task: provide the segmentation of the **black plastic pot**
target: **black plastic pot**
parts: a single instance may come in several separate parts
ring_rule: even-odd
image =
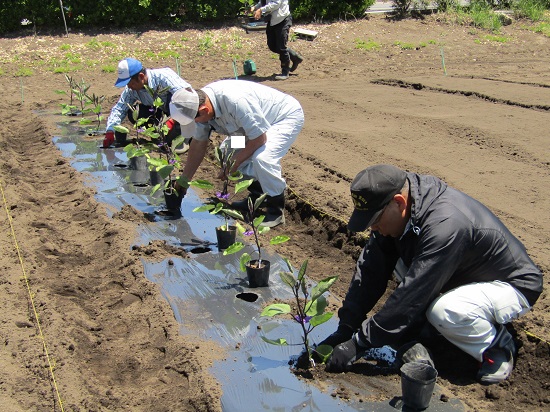
[[[262,258],[261,265],[258,266],[258,260],[251,260],[246,266],[246,271],[248,279],[249,287],[253,288],[260,287],[265,287],[269,285],[270,261],[263,259]]]
[[[156,186],[158,184],[162,184],[164,183],[164,179],[161,177],[160,173],[154,170],[150,170],[149,173],[150,179],[150,183],[152,186]]]
[[[430,365],[422,362],[412,362],[404,364],[400,369],[401,373],[402,398],[405,405],[410,408],[416,410],[423,410],[428,408],[433,392],[438,373],[436,369]]]
[[[119,132],[120,131],[115,131],[115,146],[117,147],[121,147],[126,145],[127,139],[127,133]]]
[[[174,212],[180,213],[181,205],[184,196],[184,192],[177,192],[173,187],[176,181],[171,181],[169,188],[164,190],[164,194],[167,210]]]
[[[129,168],[133,170],[139,170],[143,171],[148,170],[147,163],[147,158],[144,156],[137,156],[129,159]]]
[[[227,231],[224,226],[216,227],[217,244],[219,250],[225,250],[230,246],[235,243],[236,237],[236,226],[229,226]]]

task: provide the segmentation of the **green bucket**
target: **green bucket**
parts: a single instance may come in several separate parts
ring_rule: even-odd
[[[256,73],[256,65],[254,61],[250,59],[244,61],[243,66],[244,74],[247,75],[251,75]]]

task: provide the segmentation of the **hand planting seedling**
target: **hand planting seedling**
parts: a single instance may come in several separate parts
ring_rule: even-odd
[[[279,272],[282,281],[291,288],[295,298],[296,312],[294,315],[289,304],[281,303],[269,305],[262,311],[261,316],[265,316],[290,315],[290,318],[301,326],[302,330],[302,343],[304,347],[304,351],[298,360],[296,366],[303,369],[309,369],[314,363],[312,356],[314,351],[324,363],[330,356],[333,348],[327,345],[322,345],[315,347],[310,346],[309,335],[315,327],[328,321],[334,315],[329,312],[324,313],[328,303],[323,294],[329,290],[333,283],[337,280],[338,276],[332,276],[324,279],[308,291],[305,275],[306,275],[308,260],[304,261],[298,273],[297,277],[294,276],[294,270],[288,259],[284,259],[287,264],[288,271]],[[288,345],[286,339],[282,338],[274,340],[261,336],[265,342],[276,345]]]

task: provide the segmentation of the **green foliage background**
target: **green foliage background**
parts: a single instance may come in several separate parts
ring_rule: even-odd
[[[223,21],[235,18],[243,7],[243,0],[92,0],[62,0],[68,26],[72,28],[97,27],[129,27],[146,23],[176,25],[188,22],[206,22]],[[59,0],[0,0],[0,35],[22,29],[21,22],[25,18],[32,22],[32,27],[43,29],[53,28],[57,29],[64,28],[61,6]],[[361,17],[366,9],[372,5],[375,0],[353,0],[345,2],[338,0],[289,0],[294,20],[307,20],[324,21],[344,18]]]

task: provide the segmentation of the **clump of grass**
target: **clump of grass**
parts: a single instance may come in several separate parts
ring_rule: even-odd
[[[412,50],[416,49],[415,45],[411,43],[404,43],[399,41],[395,41],[394,44],[395,45],[399,47],[403,50]]]
[[[378,50],[382,47],[381,46],[380,44],[370,39],[366,41],[358,38],[354,41],[355,44],[355,48],[358,49],[372,51]]]
[[[180,56],[181,55],[177,52],[172,50],[163,50],[158,52],[157,57],[161,59],[175,58],[179,58]]]
[[[502,43],[506,43],[511,40],[510,39],[504,36],[492,35],[486,35],[485,38],[490,41]]]
[[[540,21],[544,19],[545,9],[546,11],[546,6],[544,2],[540,0],[519,0],[512,3],[512,7],[516,18],[525,18],[529,19],[533,21]]]
[[[214,42],[213,37],[210,33],[207,32],[204,36],[199,39],[198,45],[199,49],[201,52],[202,55],[214,46]]]
[[[531,29],[532,30],[537,33],[540,33],[546,36],[546,37],[550,37],[550,23],[546,22],[542,22],[538,24],[538,25]]]
[[[87,47],[93,49],[97,49],[101,48],[101,46],[100,42],[96,39],[95,38],[89,41],[89,42],[84,45]]]
[[[502,17],[493,12],[488,5],[480,2],[473,3],[470,11],[470,15],[472,19],[472,24],[477,27],[493,31],[494,33],[498,33],[502,27]]]
[[[34,74],[32,70],[29,68],[25,67],[21,67],[15,74],[16,77],[29,77],[33,75]]]
[[[112,73],[116,72],[117,68],[115,66],[111,65],[106,65],[101,67],[102,72],[107,73]]]
[[[104,48],[114,48],[115,46],[115,44],[111,42],[107,41],[102,41],[101,44]]]
[[[62,44],[60,47],[60,48],[62,51],[66,51],[70,50],[71,46],[68,44]]]

